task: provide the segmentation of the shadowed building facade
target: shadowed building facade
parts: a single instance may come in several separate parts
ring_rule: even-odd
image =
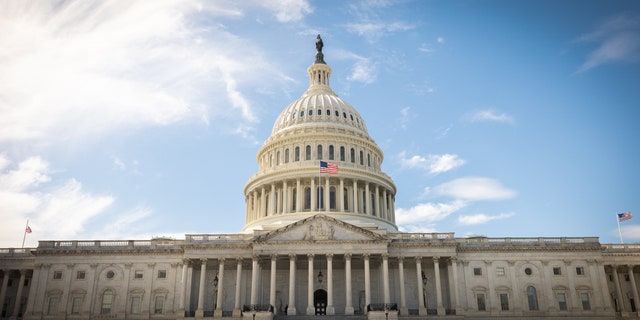
[[[322,39],[317,36],[315,61],[308,69],[309,89],[285,108],[276,120],[271,135],[257,152],[258,172],[250,178],[244,189],[246,222],[242,232],[235,234],[188,234],[183,241],[174,239],[87,241],[40,241],[36,249],[0,249],[0,292],[1,318],[48,319],[163,319],[218,317],[273,318],[313,315],[379,318],[417,317],[488,318],[555,317],[564,319],[638,317],[638,279],[640,271],[640,245],[602,245],[596,237],[572,238],[456,238],[453,233],[403,233],[396,227],[394,206],[396,187],[391,178],[382,171],[383,152],[369,135],[365,122],[356,109],[336,95],[330,87],[331,68],[324,60]]]

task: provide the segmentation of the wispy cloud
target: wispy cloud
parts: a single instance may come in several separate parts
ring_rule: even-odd
[[[444,203],[431,203],[433,202],[419,204],[408,209],[398,208],[396,211],[396,222],[400,225],[404,225],[416,223],[428,223],[442,220],[451,214],[465,207],[467,203],[461,200],[455,200],[455,201]]]
[[[350,56],[355,60],[355,61],[350,74],[346,80],[368,84],[372,83],[376,80],[377,76],[377,69],[375,63],[371,59],[360,56],[354,54]]]
[[[426,156],[415,155],[408,157],[406,151],[402,151],[399,156],[401,167],[411,169],[418,169],[425,170],[431,174],[437,174],[449,171],[461,166],[467,162],[463,159],[459,158],[459,156],[454,154],[449,154],[435,155],[431,154]]]
[[[595,48],[590,51],[582,65],[578,68],[577,73],[584,72],[604,64],[619,62],[634,62],[640,60],[640,15],[636,14],[619,14],[621,15],[611,16],[602,21],[592,32],[582,35],[573,42],[580,43],[594,44]]]
[[[503,200],[512,198],[516,196],[516,192],[503,186],[498,180],[482,177],[466,177],[453,180],[439,185],[433,188],[433,192],[439,195],[459,199],[470,201],[499,200]]]
[[[458,223],[465,225],[472,225],[483,224],[495,220],[500,220],[509,218],[515,215],[515,213],[500,213],[502,214],[494,215],[479,214],[471,215],[465,215],[458,217]]]
[[[277,0],[259,0],[261,1],[256,1],[256,3],[273,12],[278,21],[283,23],[299,21],[309,14],[313,13],[313,9],[309,2],[305,0],[291,0],[287,1]]]
[[[515,119],[511,116],[505,113],[497,113],[493,110],[490,109],[486,110],[481,110],[467,116],[466,119],[470,122],[496,122],[500,123],[513,124],[515,123]]]
[[[636,224],[638,225],[630,225],[622,226],[620,229],[621,234],[622,232],[623,238],[623,239],[636,241],[640,240],[640,225]],[[616,231],[616,236],[617,234],[617,229]]]
[[[375,42],[382,37],[401,31],[406,31],[415,28],[414,26],[404,22],[400,21],[390,23],[380,22],[367,22],[351,23],[346,26],[347,31],[358,35],[364,37],[367,41],[371,42]]]

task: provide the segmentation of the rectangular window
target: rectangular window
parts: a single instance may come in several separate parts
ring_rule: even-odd
[[[582,267],[576,267],[576,274],[579,275],[585,275],[584,270],[584,268]]]
[[[482,269],[480,268],[473,268],[473,272],[474,276],[481,276],[482,274]]]
[[[63,275],[62,271],[54,271],[53,278],[55,280],[60,280],[62,279],[62,275]]]
[[[582,303],[583,310],[591,310],[590,306],[590,302],[588,293],[582,293],[580,294]]]
[[[143,279],[143,270],[135,270],[134,277],[136,279]]]
[[[500,296],[501,310],[504,311],[508,311],[509,309],[509,305],[508,294],[504,293],[501,293]]]
[[[559,308],[560,311],[567,311],[567,306],[566,297],[565,293],[559,293],[558,292],[557,297]]]
[[[158,273],[157,278],[160,279],[166,279],[167,275],[167,274],[166,270],[158,270]]]
[[[164,297],[165,296],[156,296],[155,299],[155,303],[154,312],[155,314],[159,314],[163,313]]]
[[[56,296],[53,296],[49,298],[49,302],[47,310],[47,315],[54,315],[57,313],[58,299],[60,299]]]
[[[561,275],[561,268],[559,267],[554,267],[553,270],[553,275]]]
[[[85,271],[77,271],[76,278],[77,279],[85,279]]]
[[[486,311],[485,299],[485,295],[480,293],[476,295],[478,311]]]
[[[505,268],[503,267],[497,267],[496,270],[496,276],[504,276],[505,274]]]
[[[131,314],[139,314],[140,312],[140,307],[141,297],[139,296],[133,296],[131,299]]]
[[[73,297],[72,302],[72,306],[71,313],[74,314],[79,314],[80,312],[81,307],[82,303],[82,298],[78,297]]]

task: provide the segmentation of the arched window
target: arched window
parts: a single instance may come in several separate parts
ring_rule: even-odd
[[[323,110],[319,109],[317,111],[318,116],[321,116],[322,115],[322,111]]]
[[[317,188],[318,210],[324,209],[324,191],[322,186],[321,186]]]
[[[289,148],[285,149],[285,157],[284,162],[287,163],[289,162],[289,149],[287,149]]]
[[[362,205],[363,203],[362,213],[367,213],[367,205],[366,196],[366,192],[364,189],[362,192]]]
[[[329,147],[329,160],[334,160],[334,147],[335,146],[331,145]]]
[[[326,115],[329,116],[330,116],[331,112],[328,108],[326,111]]]
[[[309,187],[306,187],[305,190],[305,198],[304,209],[310,209],[311,205],[311,191]]]
[[[370,155],[368,152],[367,157],[367,164],[370,168],[371,166]]]
[[[344,211],[348,211],[349,210],[348,195],[348,190],[349,189],[345,188],[343,190],[343,203]]]
[[[297,147],[295,148],[294,161],[300,161],[300,147]]]
[[[345,161],[345,150],[344,146],[341,146],[340,149],[340,161]]]
[[[305,160],[311,160],[311,146],[309,145],[307,145],[305,149]]]
[[[527,294],[529,309],[530,311],[534,311],[538,310],[538,304],[537,295],[535,287],[531,286],[527,286]]]
[[[297,211],[296,205],[297,207],[297,188],[294,187],[292,190],[292,206],[291,210],[295,212],[296,211]]]
[[[276,158],[276,165],[280,165],[280,160],[281,152],[279,151],[277,151]]]
[[[336,188],[334,187],[330,187],[330,190],[329,209],[331,209],[335,210],[336,208]]]
[[[363,152],[364,151],[360,151],[359,154],[359,161],[360,165],[363,165],[363,159],[364,161]]]
[[[356,149],[352,148],[350,150],[350,161],[351,163],[355,163],[355,150]]]
[[[313,110],[309,109],[311,110],[308,110],[309,117],[310,116],[314,115],[313,114]]]
[[[110,314],[112,309],[114,294],[113,296],[113,291],[109,290],[106,290],[103,294],[102,298],[101,309],[101,314]]]
[[[323,150],[322,145],[318,145],[317,148],[317,158],[318,160],[322,160],[323,158]]]

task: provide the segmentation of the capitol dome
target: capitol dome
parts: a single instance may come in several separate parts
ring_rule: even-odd
[[[309,87],[300,98],[289,104],[276,119],[271,135],[256,154],[260,170],[247,182],[244,190],[246,205],[246,222],[243,232],[251,232],[255,230],[271,230],[321,213],[361,227],[379,228],[394,232],[398,230],[395,222],[394,201],[396,188],[390,177],[381,171],[383,153],[368,133],[365,122],[357,110],[333,92],[330,86],[331,67],[325,63],[322,51],[322,41],[319,35],[316,44],[317,51],[315,61],[307,70],[310,81]],[[335,172],[321,173],[320,169],[322,165],[336,168]]]

